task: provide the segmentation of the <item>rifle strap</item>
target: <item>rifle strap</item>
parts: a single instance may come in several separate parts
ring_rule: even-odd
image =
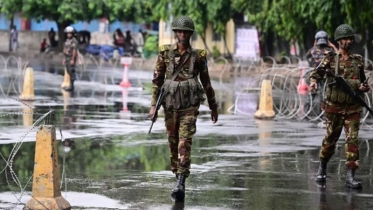
[[[175,56],[174,49],[173,51],[174,45],[172,44],[171,43],[170,48],[168,53],[169,55],[169,60],[170,58],[169,67],[170,73],[171,75],[174,73],[174,69],[175,65],[174,67]]]
[[[188,78],[191,79],[193,78],[194,74],[193,75],[194,71],[194,66],[196,58],[196,52],[194,51],[190,52],[192,53],[189,66]]]
[[[189,58],[192,53],[188,53],[182,63],[180,63],[180,64],[175,72],[171,72],[172,76],[168,85],[167,89],[165,89],[164,95],[166,95],[169,90],[169,88],[171,84],[171,82],[175,80],[178,75],[181,71],[183,66]],[[173,52],[169,54],[170,58],[170,71],[171,69],[171,65],[173,69],[174,67],[174,59],[173,45],[171,45],[170,53],[171,51]],[[173,58],[171,58],[172,56]],[[193,50],[192,51],[193,53]]]
[[[337,76],[338,75],[339,65],[339,54],[337,51],[335,59],[335,75]]]

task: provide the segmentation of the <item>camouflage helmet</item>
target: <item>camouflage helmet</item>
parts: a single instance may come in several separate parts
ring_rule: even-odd
[[[320,31],[318,32],[317,32],[315,36],[316,42],[317,45],[326,44],[328,44],[328,34],[324,31]]]
[[[336,28],[334,36],[335,36],[335,40],[337,41],[343,38],[354,37],[355,37],[355,31],[350,25],[346,24],[343,24],[341,25]]]
[[[193,33],[195,30],[195,28],[194,23],[192,19],[186,16],[182,16],[177,18],[172,22],[172,29],[173,31],[178,30],[192,31]]]

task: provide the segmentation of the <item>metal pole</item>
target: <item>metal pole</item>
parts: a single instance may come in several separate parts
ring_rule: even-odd
[[[369,36],[369,32],[370,31],[366,30],[366,34],[365,41],[366,39],[364,54],[364,64],[365,68],[367,67],[368,63],[368,44]]]

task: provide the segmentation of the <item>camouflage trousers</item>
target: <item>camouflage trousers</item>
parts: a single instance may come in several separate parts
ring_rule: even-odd
[[[325,113],[326,123],[326,135],[323,140],[321,149],[319,155],[321,162],[328,162],[333,155],[335,151],[336,144],[341,134],[343,126],[346,136],[345,148],[346,160],[347,158],[346,165],[349,168],[354,169],[358,168],[359,162],[359,151],[358,134],[360,123],[360,112],[357,112],[349,114],[345,114]]]
[[[192,139],[196,131],[196,125],[197,117],[199,114],[198,108],[183,111],[179,111],[165,110],[165,123],[167,131],[170,153],[171,169],[173,173],[184,174],[187,178],[190,173],[191,155],[191,151]]]

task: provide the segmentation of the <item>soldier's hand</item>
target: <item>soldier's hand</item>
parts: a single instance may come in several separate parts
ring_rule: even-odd
[[[331,40],[328,40],[328,44],[329,46],[334,48],[336,46],[334,44],[329,41]]]
[[[151,106],[151,108],[149,112],[149,118],[151,119],[155,112],[155,106]],[[154,120],[154,123],[157,119],[156,117]]]
[[[361,83],[361,84],[359,88],[360,91],[364,92],[368,92],[370,89],[369,85],[367,84]]]
[[[211,119],[214,124],[218,121],[218,114],[217,109],[213,109],[212,111],[211,109]]]
[[[66,63],[64,58],[62,61],[62,65],[65,65]]]
[[[71,60],[70,63],[70,65],[74,65],[74,60]]]
[[[310,85],[310,89],[311,93],[316,93],[316,88],[317,90],[318,86],[316,82],[311,82]]]

